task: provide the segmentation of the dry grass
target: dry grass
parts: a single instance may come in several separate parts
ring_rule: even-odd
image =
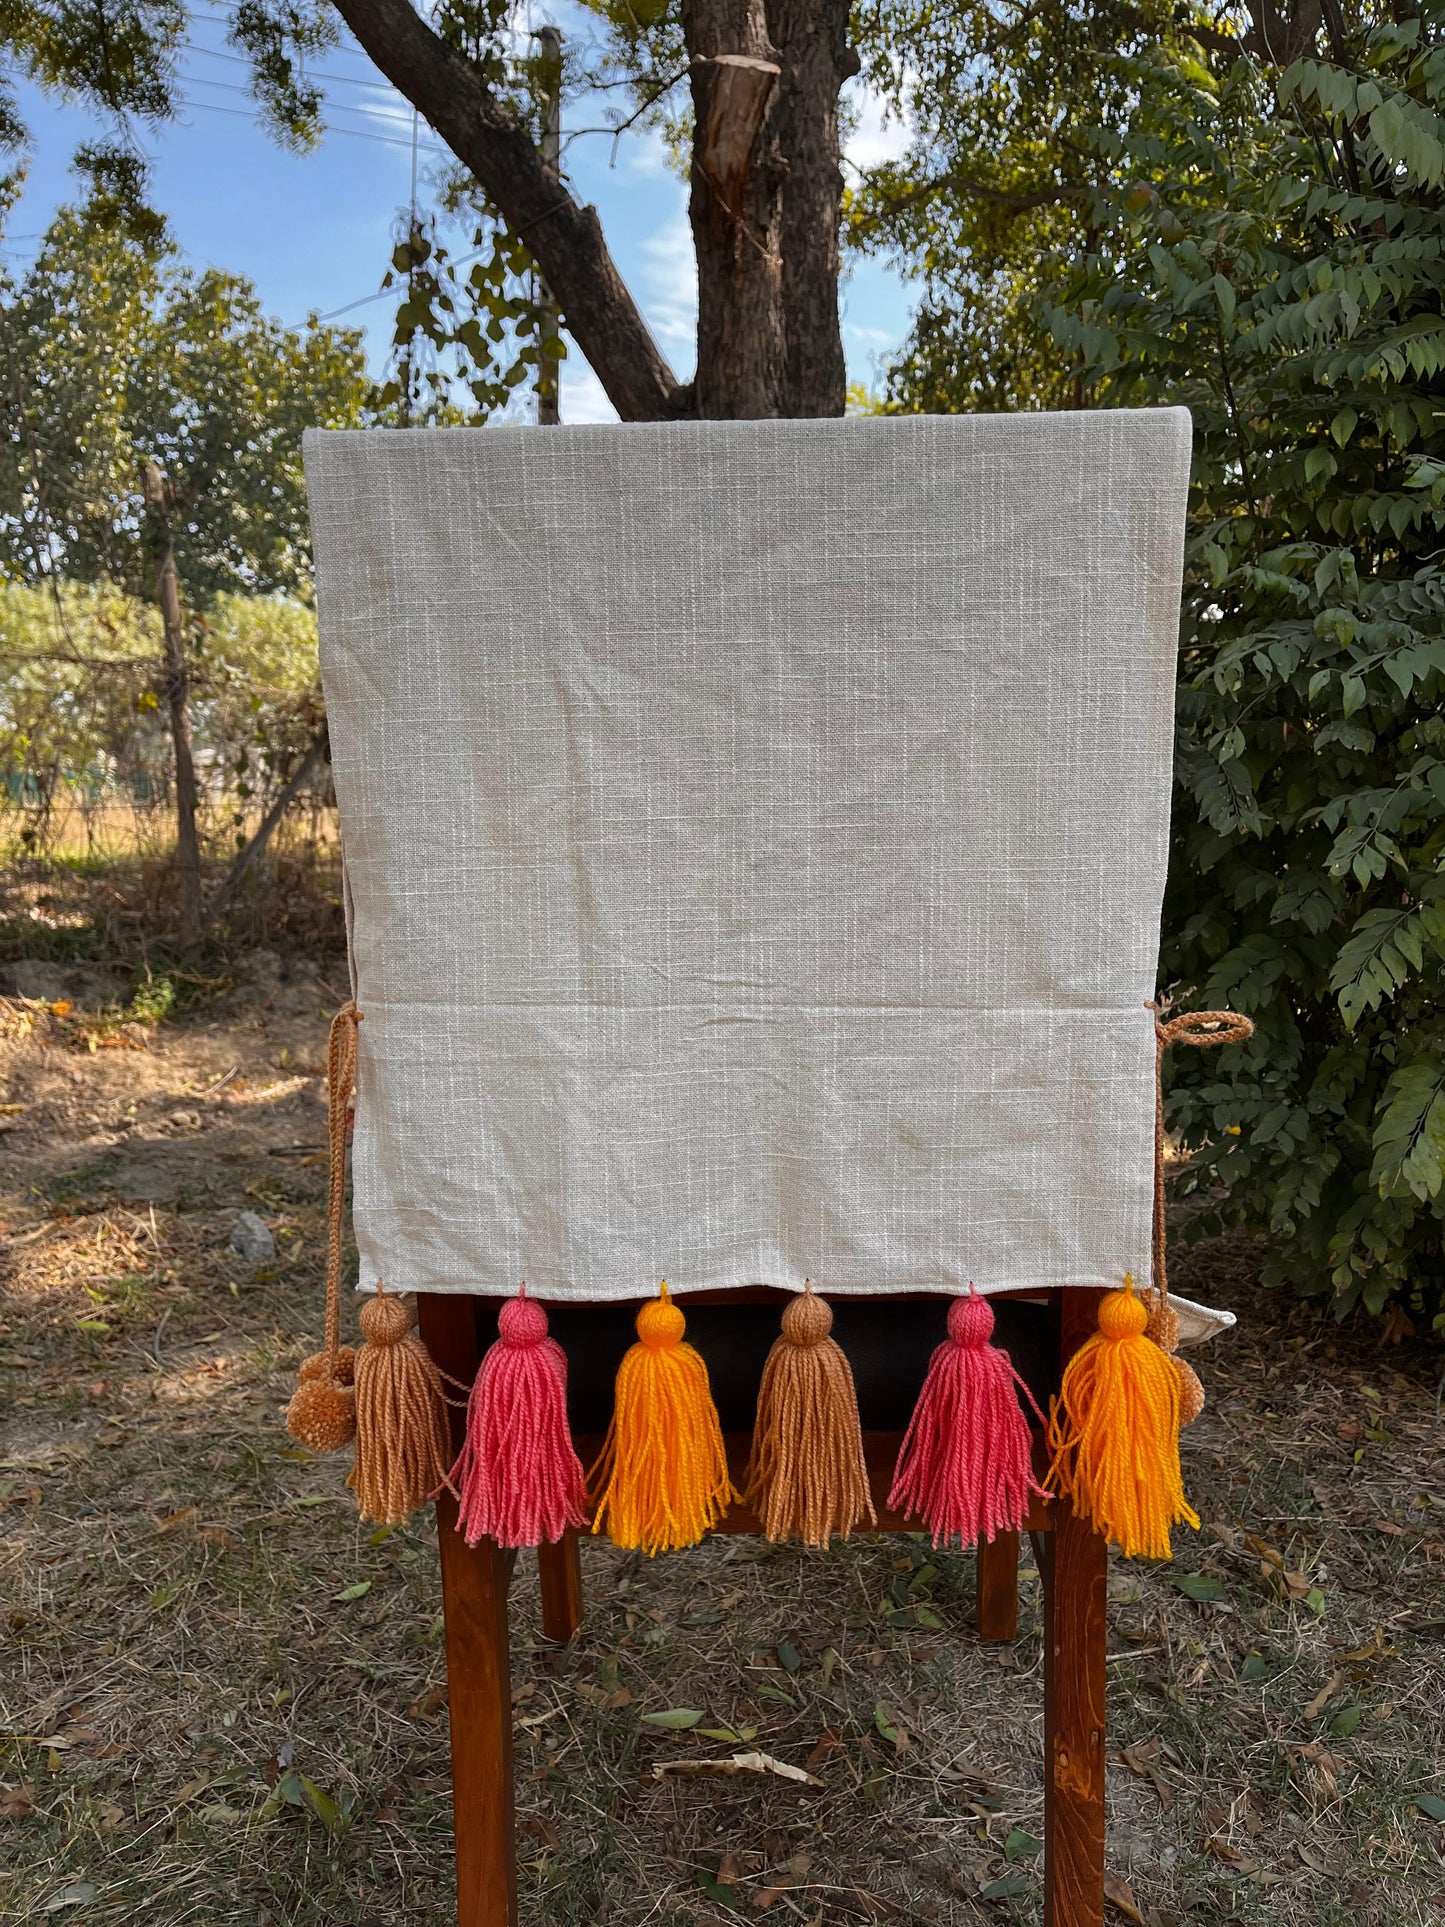
[[[359,1530],[336,1465],[292,1449],[278,1422],[291,1368],[320,1325],[321,1185],[324,971],[260,976],[265,1006],[205,1007],[92,1053],[84,1025],[11,1022],[5,1136],[0,1517],[4,1532],[0,1920],[120,1923],[432,1924],[448,1918],[450,1825],[438,1588],[430,1522],[387,1534]],[[524,1920],[676,1927],[748,1918],[811,1923],[1024,1921],[1037,1917],[1042,1797],[1038,1580],[1025,1577],[1018,1644],[982,1649],[971,1636],[972,1562],[899,1538],[860,1541],[825,1558],[731,1538],[656,1563],[589,1546],[584,1633],[562,1653],[538,1639],[534,1565],[523,1557],[515,1590],[515,1674]],[[1119,1894],[1147,1921],[1423,1927],[1444,1917],[1445,1778],[1445,1487],[1430,1354],[1253,1291],[1251,1252],[1239,1245],[1191,1254],[1189,1284],[1245,1312],[1244,1329],[1202,1357],[1212,1405],[1188,1441],[1189,1478],[1207,1523],[1171,1567],[1112,1569],[1110,1855]],[[654,1779],[655,1761],[730,1750],[725,1742],[648,1725],[645,1715],[681,1706],[815,1772],[821,1791],[742,1780]],[[280,1259],[256,1275],[223,1251],[239,1206],[257,1209],[277,1231]]]

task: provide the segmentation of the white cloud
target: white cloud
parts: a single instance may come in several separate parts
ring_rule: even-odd
[[[696,261],[690,228],[685,213],[680,208],[642,244],[642,304],[647,320],[661,345],[678,347],[695,345],[698,302]]]
[[[885,162],[901,160],[908,148],[911,132],[907,119],[890,112],[879,94],[862,82],[850,82],[844,97],[857,122],[844,147],[845,158],[859,169],[871,168]]]
[[[559,412],[562,422],[569,425],[618,421],[616,410],[606,396],[596,375],[581,357],[574,344],[569,342],[569,353],[561,368],[559,400]]]

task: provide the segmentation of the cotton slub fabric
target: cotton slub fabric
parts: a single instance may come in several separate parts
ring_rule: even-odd
[[[354,1188],[362,1288],[472,1292],[599,1300],[643,1296],[665,1275],[677,1290],[813,1281],[828,1294],[1116,1285],[1125,1269],[1148,1281],[1153,1161],[1153,997],[1168,829],[1174,674],[1190,429],[1183,409],[1049,415],[308,434],[305,444],[317,557],[323,669],[343,838],[360,1038]]]

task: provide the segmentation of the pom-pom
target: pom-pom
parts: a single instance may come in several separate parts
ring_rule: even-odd
[[[875,1523],[851,1366],[832,1336],[832,1309],[808,1287],[789,1301],[781,1316],[782,1333],[770,1350],[761,1381],[746,1486],[746,1502],[759,1511],[768,1540],[797,1536],[810,1546],[826,1547],[833,1533],[846,1538],[860,1520]]]
[[[304,1361],[298,1373],[298,1383],[286,1410],[285,1422],[289,1434],[310,1451],[322,1454],[341,1449],[354,1439],[356,1427],[353,1370],[354,1355],[350,1347],[341,1347],[334,1360],[325,1352],[313,1354]]]
[[[356,1459],[348,1481],[354,1488],[362,1517],[383,1524],[398,1524],[446,1482],[450,1456],[449,1423],[440,1373],[420,1339],[411,1334],[412,1313],[401,1297],[383,1292],[382,1288],[363,1305],[359,1318],[365,1340],[355,1362]]]
[[[1172,1358],[1180,1384],[1180,1429],[1190,1426],[1202,1413],[1206,1402],[1204,1389],[1196,1371],[1188,1361],[1177,1356],[1180,1333],[1180,1325],[1178,1315],[1165,1293],[1153,1287],[1143,1295],[1149,1313],[1146,1335]]]
[[[1145,1335],[1149,1312],[1128,1277],[1125,1290],[1107,1293],[1100,1302],[1097,1331],[1068,1362],[1050,1420],[1050,1488],[1070,1497],[1077,1512],[1129,1556],[1170,1557],[1170,1527],[1183,1521],[1197,1527],[1200,1520],[1185,1499],[1179,1458],[1180,1380],[1175,1361]]]
[[[1015,1388],[1021,1388],[1043,1425],[1043,1419],[1006,1352],[990,1342],[996,1321],[986,1298],[972,1291],[950,1303],[947,1339],[935,1349],[899,1458],[889,1506],[922,1519],[937,1546],[956,1538],[963,1547],[1024,1527],[1032,1494],[1042,1493],[1033,1476],[1031,1432]]]
[[[636,1319],[638,1341],[626,1352],[617,1375],[613,1416],[604,1447],[590,1478],[598,1496],[592,1531],[606,1527],[618,1546],[655,1553],[695,1544],[720,1518],[736,1496],[729,1478],[721,1429],[703,1358],[684,1338],[684,1315],[670,1299],[664,1281],[657,1299],[644,1303]]]
[[[450,1475],[459,1493],[458,1528],[473,1547],[485,1535],[504,1547],[532,1546],[560,1539],[567,1528],[587,1524],[584,1472],[571,1442],[566,1413],[566,1355],[549,1334],[546,1313],[523,1293],[503,1305],[498,1316],[499,1337],[484,1357],[469,1397],[465,1445]]]

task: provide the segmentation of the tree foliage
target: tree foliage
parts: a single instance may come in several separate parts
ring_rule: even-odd
[[[1042,256],[1004,235],[981,265],[1008,288],[1015,335],[1042,374],[1028,399],[1054,404],[1067,382],[1086,406],[1185,402],[1193,411],[1196,447],[1183,612],[1176,798],[1162,976],[1178,1001],[1245,1010],[1259,1026],[1251,1047],[1174,1066],[1170,1117],[1194,1152],[1183,1184],[1209,1202],[1200,1222],[1261,1225],[1274,1234],[1267,1276],[1377,1310],[1395,1297],[1445,1319],[1445,985],[1445,216],[1445,14],[1434,0],[1416,15],[1364,9],[1284,66],[1179,34],[1103,60],[1119,113],[1076,118],[1077,181],[1066,229]],[[974,404],[966,357],[952,392],[919,363],[918,342],[898,373],[901,398]]]
[[[351,426],[363,420],[368,385],[358,335],[314,325],[294,332],[267,318],[247,281],[212,269],[198,273],[181,265],[165,242],[88,207],[61,211],[20,283],[0,286],[0,574],[30,582],[55,573],[138,592],[149,583],[138,475],[141,459],[152,456],[167,470],[176,494],[175,541],[181,575],[191,602],[202,607],[221,593],[303,593],[309,584],[308,537],[299,437],[307,425]]]

